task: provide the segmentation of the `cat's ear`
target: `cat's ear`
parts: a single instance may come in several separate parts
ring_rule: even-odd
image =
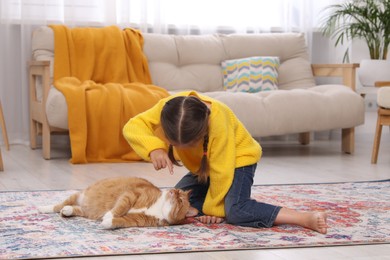
[[[192,190],[187,190],[183,192],[188,196],[189,198],[192,192]]]
[[[198,210],[195,208],[190,206],[186,214],[186,217],[194,217],[198,215]]]

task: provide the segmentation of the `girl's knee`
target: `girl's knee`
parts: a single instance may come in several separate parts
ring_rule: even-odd
[[[225,219],[227,223],[235,225],[241,222],[242,218],[240,215],[240,210],[238,206],[237,205],[233,205],[229,207],[225,207]]]

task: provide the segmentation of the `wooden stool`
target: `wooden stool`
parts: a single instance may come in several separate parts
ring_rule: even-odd
[[[7,133],[5,122],[5,121],[2,108],[1,101],[0,102],[0,122],[3,138],[5,145],[7,150],[9,150],[9,145]],[[1,152],[1,148],[0,151],[0,171],[3,171],[4,169],[2,157]]]
[[[375,85],[377,87],[384,87],[380,89],[379,88],[377,95],[378,111],[378,115],[376,129],[372,153],[371,163],[376,164],[377,162],[379,149],[382,130],[382,125],[386,125],[390,126],[390,82],[376,82]]]

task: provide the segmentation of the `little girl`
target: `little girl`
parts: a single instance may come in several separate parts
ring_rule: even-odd
[[[189,90],[161,100],[153,107],[129,120],[123,130],[123,134],[136,153],[145,160],[152,162],[156,171],[167,167],[173,175],[173,165],[180,165],[174,156],[175,152],[181,162],[190,172],[180,180],[176,187],[185,190],[192,190],[190,200],[191,206],[197,209],[200,221],[204,223],[220,223],[225,219],[227,223],[244,226],[255,227],[270,227],[274,225],[287,224],[297,225],[314,230],[324,235],[327,231],[326,214],[322,212],[301,212],[286,208],[256,201],[251,198],[251,188],[257,164],[261,156],[262,152],[260,145],[250,134],[244,126],[227,106],[216,100]],[[156,130],[161,127],[165,136],[159,137]]]

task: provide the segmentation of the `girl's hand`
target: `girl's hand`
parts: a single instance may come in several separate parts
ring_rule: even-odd
[[[197,218],[201,223],[206,224],[218,224],[224,221],[224,218],[214,216],[210,216],[205,215],[201,216],[197,217]]]
[[[163,149],[155,149],[157,150],[153,150],[150,154],[150,157],[155,169],[155,170],[159,170],[168,167],[168,169],[171,175],[173,174],[173,164],[169,158],[167,152]]]

